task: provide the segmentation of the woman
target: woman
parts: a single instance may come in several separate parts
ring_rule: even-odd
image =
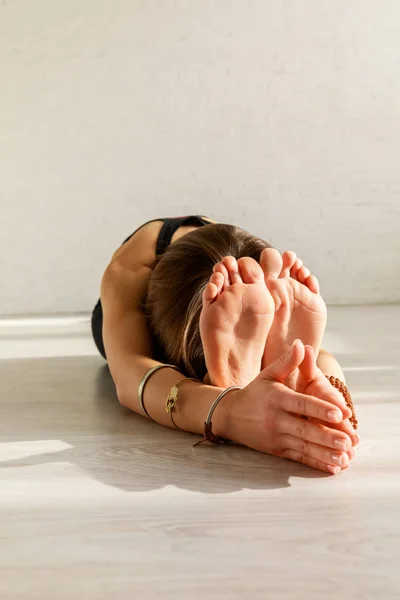
[[[206,432],[206,437],[214,441],[233,440],[260,451],[295,460],[326,472],[336,474],[347,467],[359,440],[349,420],[351,413],[340,393],[331,386],[324,374],[337,377],[344,382],[343,372],[334,358],[320,348],[326,321],[326,310],[318,289],[318,283],[291,251],[281,255],[267,243],[233,226],[217,224],[206,217],[194,216],[150,221],[134,232],[114,254],[104,273],[101,284],[101,299],[93,310],[92,329],[97,348],[107,359],[120,403],[138,413],[146,414],[163,425],[174,426],[195,433]],[[197,380],[184,379],[172,368],[159,369],[143,381],[149,370],[165,363],[176,365],[181,373]],[[212,416],[212,428],[204,429],[206,417],[225,389],[230,390],[219,402]],[[243,389],[229,389],[233,385]]]

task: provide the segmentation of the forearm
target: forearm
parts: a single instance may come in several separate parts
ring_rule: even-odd
[[[199,434],[203,433],[203,425],[210,407],[222,388],[206,385],[200,382],[189,381],[179,387],[178,399],[175,405],[174,420],[180,428],[193,433]],[[157,371],[151,375],[143,390],[143,402],[150,416],[157,422],[165,426],[174,427],[170,417],[165,407],[168,394],[172,386],[183,380],[185,376],[173,369],[165,368]],[[137,391],[141,381],[146,372],[153,367],[161,364],[147,357],[132,357],[129,381],[125,388],[120,389],[118,396],[121,404],[137,413],[142,414],[139,404]],[[229,403],[222,401],[213,414],[213,432],[225,438],[229,427]]]
[[[138,390],[141,380],[148,370],[160,363],[151,358],[151,337],[146,317],[141,308],[151,274],[151,268],[143,265],[128,270],[118,262],[110,265],[106,270],[102,278],[101,295],[103,310],[103,336],[109,368],[115,384],[118,398],[121,404],[137,413],[142,414],[138,400]],[[189,381],[179,388],[174,419],[178,426],[193,433],[202,433],[203,425],[210,407],[222,388]],[[144,387],[143,400],[147,411],[154,420],[163,425],[173,427],[170,416],[165,409],[166,401],[171,387],[184,379],[184,375],[172,369],[164,368],[153,373]],[[213,431],[224,438],[228,430],[229,410],[230,403],[224,400],[215,411],[213,418]]]
[[[317,365],[325,375],[337,377],[339,379],[344,383],[346,383],[344,374],[342,369],[335,357],[322,348],[318,355],[317,361]]]

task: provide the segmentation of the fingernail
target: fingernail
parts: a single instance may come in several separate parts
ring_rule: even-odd
[[[334,410],[332,410],[327,413],[328,420],[334,422],[341,422],[342,420],[342,414],[340,411]]]
[[[334,441],[334,446],[339,449],[343,451],[348,451],[350,447],[348,443],[345,441],[341,439],[338,439]]]
[[[340,455],[332,455],[331,457],[332,461],[341,466],[343,466],[345,462],[344,459],[344,457]]]
[[[356,440],[356,444],[358,444],[360,441],[360,436],[358,434],[354,434],[354,436]]]
[[[340,472],[340,467],[337,466],[327,465],[328,470],[333,474],[335,474],[335,475]]]

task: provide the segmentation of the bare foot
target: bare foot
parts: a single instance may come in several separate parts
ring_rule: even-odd
[[[275,314],[273,323],[268,337],[262,362],[262,368],[266,367],[287,351],[295,339],[299,339],[306,345],[311,345],[316,356],[318,355],[326,325],[327,315],[326,306],[319,292],[319,285],[317,280],[296,256],[294,252],[284,252],[282,256],[276,249],[268,248],[261,253],[260,263],[263,270],[266,284],[274,300],[275,306]]]
[[[216,386],[227,387],[234,385],[245,386],[259,375],[267,338],[274,316],[274,301],[265,284],[263,271],[258,263],[250,257],[241,258],[237,261],[231,256],[225,258],[214,266],[213,273],[203,293],[203,307],[200,319],[200,331],[208,374],[207,381]]]

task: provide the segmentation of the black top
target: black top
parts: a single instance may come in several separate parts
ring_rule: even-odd
[[[194,225],[201,226],[211,224],[202,216],[197,215],[193,216],[189,216],[170,218],[156,219],[146,222],[133,232],[129,237],[125,239],[123,243],[126,243],[136,232],[149,223],[162,220],[163,221],[163,225],[161,229],[157,240],[156,251],[156,256],[162,255],[170,244],[174,234],[181,226],[188,225]]]
[[[125,243],[142,227],[148,223],[156,221],[163,221],[163,225],[157,240],[156,251],[157,256],[162,255],[165,251],[171,242],[172,237],[177,229],[184,225],[194,225],[201,226],[209,224],[205,217],[199,216],[187,216],[185,217],[154,219],[144,224],[129,236],[123,243]],[[103,316],[100,298],[93,310],[91,324],[93,337],[97,347],[102,356],[106,359],[102,331]],[[162,350],[157,343],[153,340],[153,349],[155,357],[162,362],[167,362],[163,355]]]

